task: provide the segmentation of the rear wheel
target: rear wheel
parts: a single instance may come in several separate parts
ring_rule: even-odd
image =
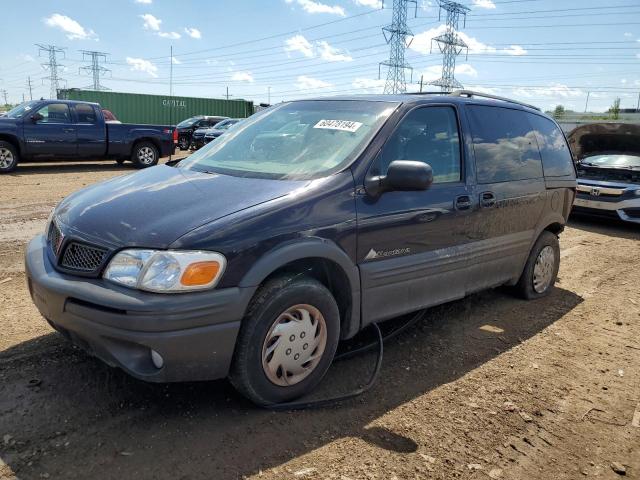
[[[188,150],[189,148],[189,142],[187,138],[185,137],[181,137],[179,140],[178,147],[179,145],[180,150]]]
[[[230,375],[230,379],[236,389],[255,403],[263,406],[292,400],[312,390],[324,376],[333,359],[338,344],[340,323],[338,307],[332,294],[319,281],[306,277],[284,276],[270,281],[261,288],[254,298],[243,321],[236,347]]]
[[[157,164],[159,159],[159,153],[157,147],[151,142],[143,141],[136,144],[133,149],[131,160],[137,168],[145,168],[153,166]]]
[[[17,150],[13,144],[4,141],[0,141],[0,173],[7,173],[13,171],[16,167],[18,163],[19,159]]]
[[[515,287],[516,292],[522,297],[526,299],[535,299],[548,295],[552,289],[557,277],[560,261],[560,251],[558,237],[554,234],[548,231],[544,231],[539,237],[531,251],[524,270],[521,277]]]

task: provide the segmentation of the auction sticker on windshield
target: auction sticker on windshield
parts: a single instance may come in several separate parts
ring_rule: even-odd
[[[362,126],[361,122],[350,121],[344,120],[326,120],[322,119],[312,128],[327,129],[338,130],[342,131],[355,132]]]

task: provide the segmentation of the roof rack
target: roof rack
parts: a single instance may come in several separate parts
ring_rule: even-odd
[[[479,97],[492,99],[506,102],[523,106],[539,111],[541,111],[540,108],[533,105],[499,96],[477,92],[469,90],[457,90],[449,94],[452,96],[460,97],[462,96],[466,96],[470,98],[475,97]]]
[[[443,91],[427,91],[423,92],[406,92],[403,94],[410,95],[447,95],[451,94],[451,92]]]

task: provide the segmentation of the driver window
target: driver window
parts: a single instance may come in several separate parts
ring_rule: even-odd
[[[43,118],[36,123],[70,123],[71,119],[68,105],[64,104],[59,104],[53,103],[47,105],[43,108],[39,109],[37,113],[41,115]]]
[[[417,108],[411,112],[403,119],[385,145],[378,161],[379,174],[385,175],[390,163],[395,160],[410,160],[419,161],[429,164],[433,171],[433,183],[458,182],[461,178],[461,160],[458,127],[455,110],[451,107],[438,107]]]

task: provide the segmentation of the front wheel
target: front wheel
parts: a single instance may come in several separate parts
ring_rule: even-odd
[[[189,142],[186,137],[180,137],[178,145],[180,150],[184,151],[189,149]]]
[[[522,297],[526,299],[535,299],[548,295],[552,289],[556,281],[560,262],[560,251],[558,237],[554,234],[548,231],[544,231],[539,237],[531,251],[524,270],[521,277],[515,287],[516,292]]]
[[[338,308],[334,298],[327,288],[319,282],[309,277],[297,277],[290,275],[271,280],[260,289],[252,301],[240,330],[230,374],[230,380],[239,392],[257,404],[263,406],[290,401],[310,391],[320,382],[333,360],[339,339],[340,321]]]
[[[145,168],[153,166],[157,164],[159,159],[159,152],[157,148],[153,143],[147,141],[143,141],[136,144],[133,149],[131,160],[136,168]]]
[[[17,150],[13,144],[4,141],[0,141],[0,173],[9,173],[15,169],[18,163],[19,158]]]

